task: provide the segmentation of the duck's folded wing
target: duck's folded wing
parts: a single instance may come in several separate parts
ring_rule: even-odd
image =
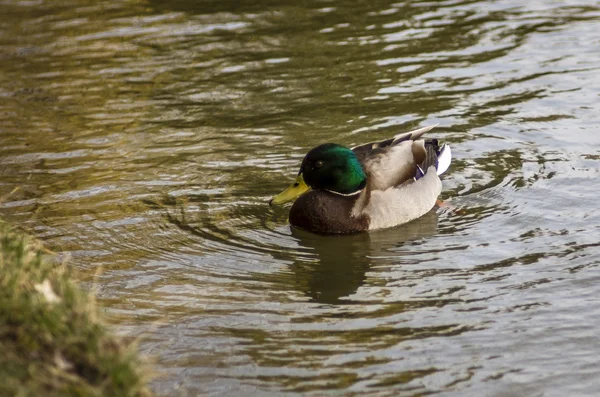
[[[423,148],[422,141],[413,141],[407,140],[395,145],[371,150],[361,161],[363,168],[367,174],[368,187],[371,191],[378,190],[385,190],[391,187],[397,186],[411,180],[415,177],[417,171],[417,167],[425,158],[426,154]]]
[[[436,127],[438,124],[428,126],[404,133],[398,134],[391,138],[385,140],[372,142],[355,146],[351,148],[357,155],[365,153],[375,149],[379,149],[395,145],[402,142],[410,140],[414,141],[415,140],[419,139],[422,135]]]
[[[429,172],[440,174],[447,170],[450,164],[451,158],[450,146],[444,145],[440,148],[436,139],[429,140],[405,141],[391,146],[371,150],[359,159],[367,175],[367,179],[370,190],[385,190],[391,187],[396,187],[406,183],[410,183],[421,178]]]
[[[427,171],[426,162],[434,162],[437,166],[437,158],[431,159],[425,141],[418,138],[435,127],[435,125],[396,135],[392,138],[382,141],[368,143],[352,148],[362,165],[364,170],[367,174],[368,186],[370,190],[385,190],[390,187],[398,186],[413,179],[420,174],[424,175]],[[418,166],[423,167],[421,171]]]

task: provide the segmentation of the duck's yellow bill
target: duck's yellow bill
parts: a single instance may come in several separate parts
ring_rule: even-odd
[[[310,188],[304,181],[302,174],[300,174],[296,179],[296,181],[282,192],[272,198],[269,202],[270,205],[277,205],[285,203],[293,200],[310,189]]]

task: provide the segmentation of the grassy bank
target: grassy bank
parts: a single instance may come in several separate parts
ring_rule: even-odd
[[[72,282],[69,268],[45,259],[40,244],[28,237],[11,229],[0,221],[0,396],[152,396],[145,384],[146,376],[137,353],[132,346],[110,333],[98,317],[98,311],[91,297]]]

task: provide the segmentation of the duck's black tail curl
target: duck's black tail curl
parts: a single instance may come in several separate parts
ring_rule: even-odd
[[[424,161],[420,164],[417,167],[415,178],[417,180],[426,174],[429,170],[431,166],[434,166],[437,171],[438,165],[438,156],[440,152],[439,144],[437,139],[427,139],[424,144],[426,153]]]
[[[425,145],[426,155],[425,159],[421,164],[417,165],[415,180],[416,180],[425,175],[432,165],[435,167],[437,175],[441,175],[449,168],[452,157],[450,146],[446,144],[444,144],[440,147],[437,139],[425,140]]]

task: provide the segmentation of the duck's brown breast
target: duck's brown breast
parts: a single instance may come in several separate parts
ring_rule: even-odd
[[[352,216],[352,209],[359,195],[353,196],[344,196],[321,190],[313,190],[299,197],[291,208],[289,218],[291,224],[297,227],[316,233],[354,233],[368,230],[369,226],[369,221],[368,216],[364,215],[357,217]]]

